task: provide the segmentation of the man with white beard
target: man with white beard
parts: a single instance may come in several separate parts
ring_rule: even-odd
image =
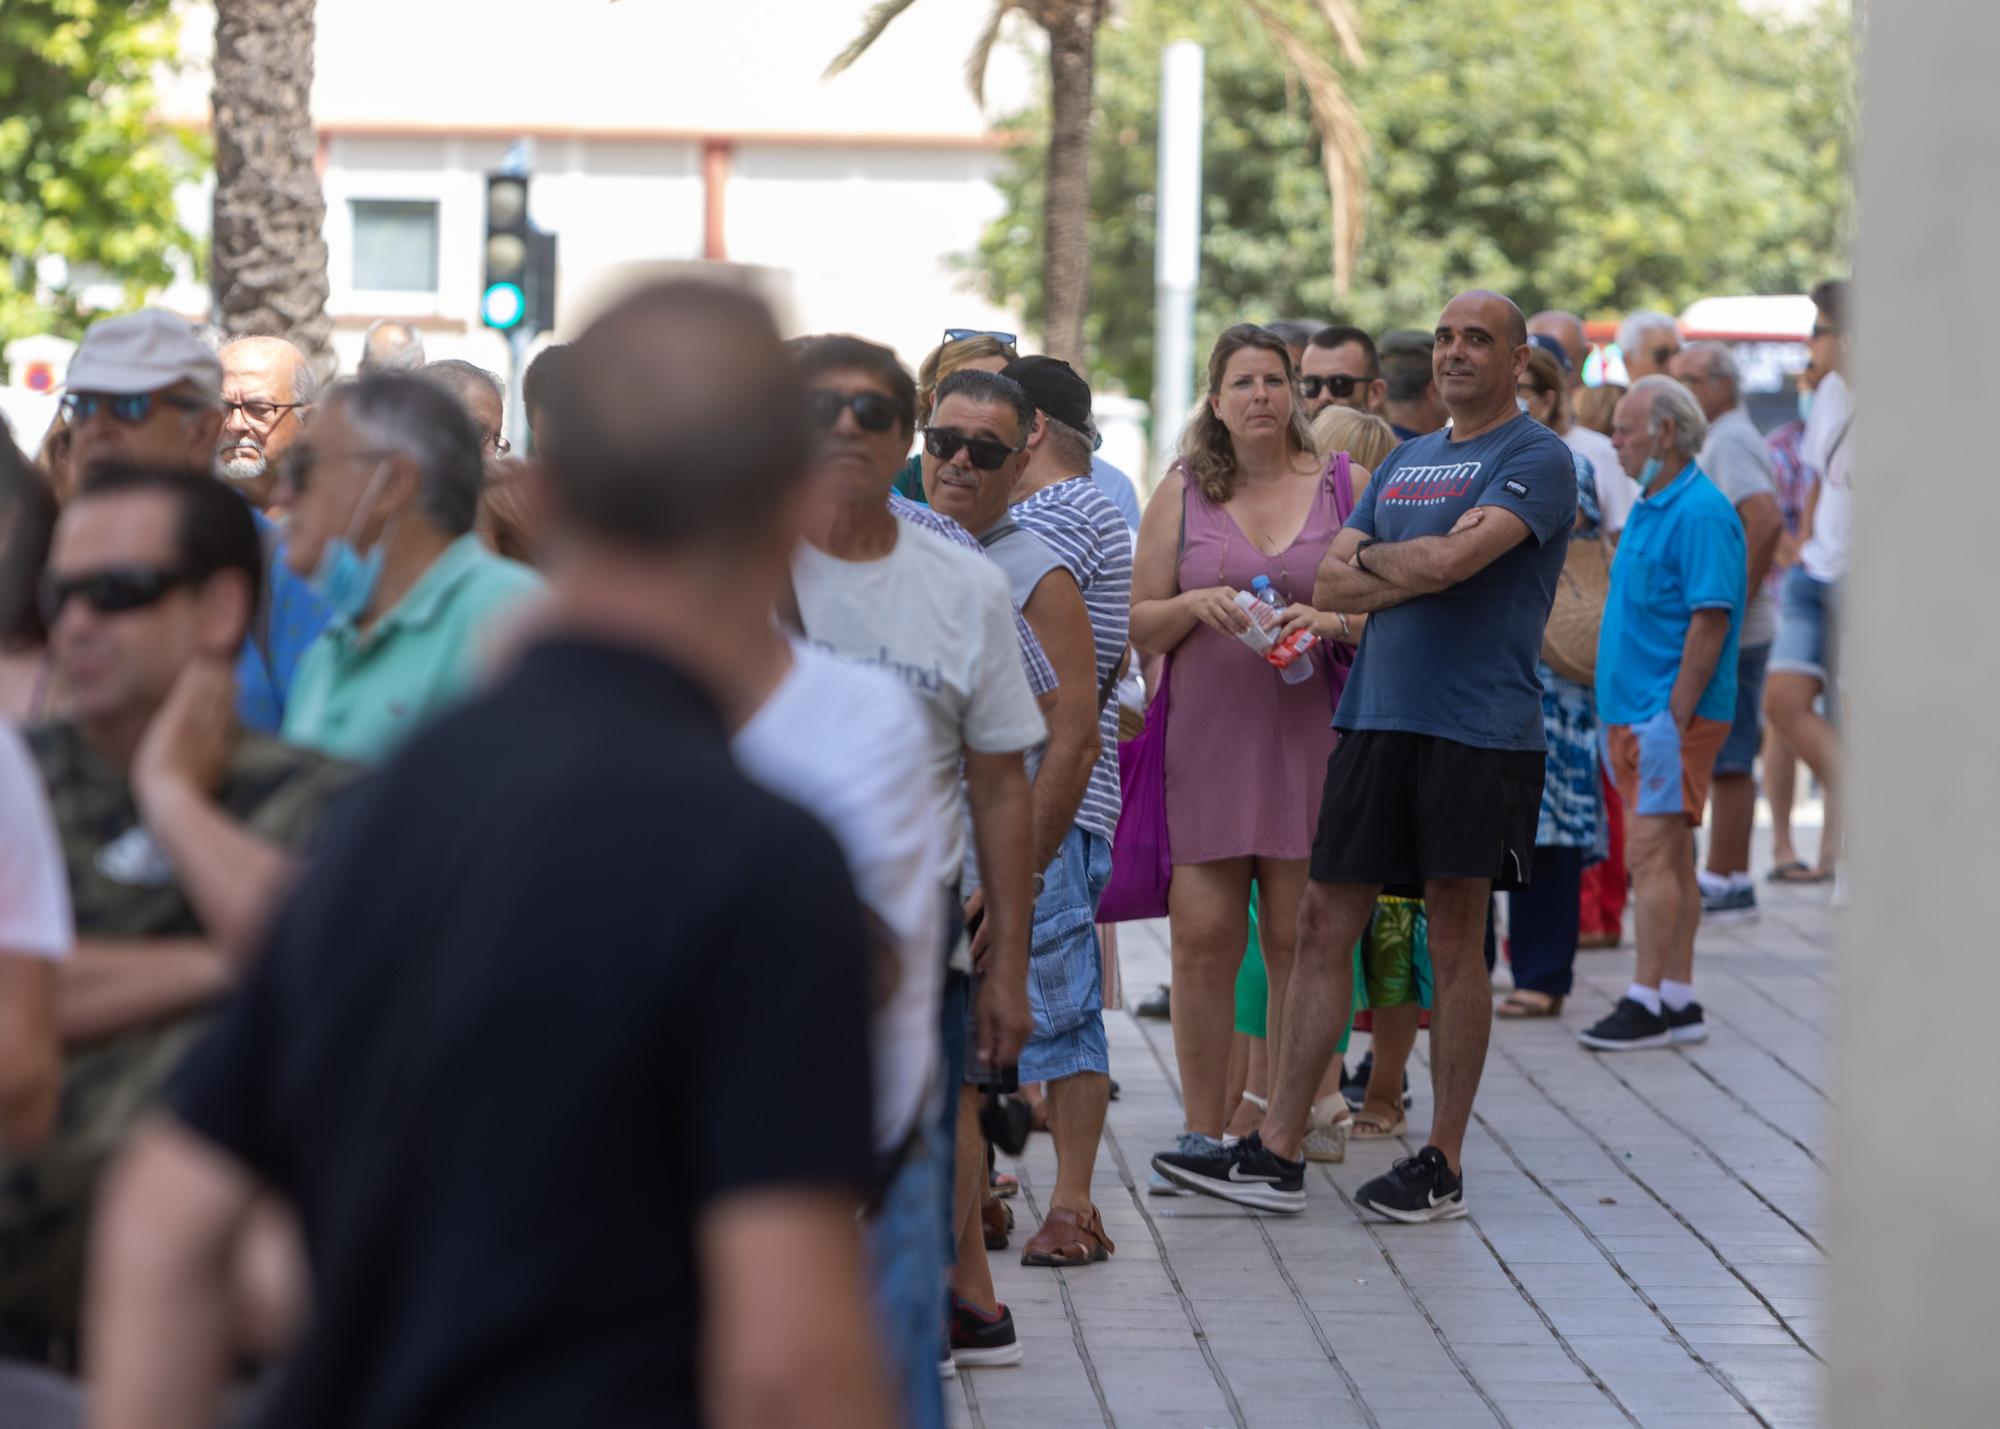
[[[318,380],[305,354],[285,338],[256,336],[237,339],[222,348],[224,422],[217,455],[217,471],[259,511],[268,510],[279,498],[276,486],[278,460],[300,435],[317,396]]]

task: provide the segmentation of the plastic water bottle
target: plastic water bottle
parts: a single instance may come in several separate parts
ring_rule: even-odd
[[[1239,634],[1238,638],[1258,655],[1268,658],[1275,641],[1268,605],[1251,591],[1238,591],[1233,602],[1245,615],[1249,622],[1248,628]]]
[[[1265,658],[1278,668],[1284,681],[1289,684],[1297,684],[1309,679],[1313,672],[1313,663],[1309,652],[1317,638],[1308,631],[1300,631],[1285,639],[1272,641]],[[1283,610],[1268,577],[1260,575],[1253,580],[1252,591],[1257,603],[1269,612],[1266,621],[1276,630]]]

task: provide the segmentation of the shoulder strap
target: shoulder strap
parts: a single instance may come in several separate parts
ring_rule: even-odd
[[[1334,506],[1337,520],[1342,526],[1353,513],[1356,504],[1350,454],[1345,451],[1336,453],[1331,466],[1330,474],[1333,484]]]

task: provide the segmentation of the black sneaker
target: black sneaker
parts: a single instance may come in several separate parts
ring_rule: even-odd
[[[1164,984],[1156,989],[1155,993],[1139,1002],[1134,1009],[1136,1016],[1152,1020],[1170,1020],[1170,988]]]
[[[1677,1011],[1670,1008],[1663,1008],[1663,1016],[1670,1030],[1671,1042],[1676,1045],[1702,1042],[1707,1039],[1708,1033],[1701,1005],[1697,1002],[1690,1002],[1687,1006]]]
[[[1452,1173],[1443,1152],[1428,1145],[1414,1157],[1396,1161],[1389,1172],[1363,1185],[1356,1195],[1357,1203],[1386,1217],[1406,1223],[1418,1223],[1459,1218],[1466,1216],[1462,1178]]]
[[[1703,923],[1721,926],[1743,925],[1757,922],[1760,915],[1754,887],[1744,886],[1719,893],[1702,895]]]
[[[1673,1039],[1667,1020],[1631,998],[1621,998],[1611,1013],[1594,1025],[1578,1034],[1583,1046],[1602,1051],[1620,1051],[1667,1047]]]
[[[1011,1312],[1003,1304],[990,1316],[954,1296],[951,1300],[950,1339],[952,1360],[960,1367],[991,1367],[1019,1364],[1023,1358],[1023,1349],[1018,1340]]]
[[[1168,1180],[1187,1189],[1257,1209],[1296,1214],[1305,1210],[1304,1174],[1305,1161],[1281,1159],[1265,1148],[1255,1131],[1241,1141],[1216,1148],[1159,1153],[1151,1163]]]

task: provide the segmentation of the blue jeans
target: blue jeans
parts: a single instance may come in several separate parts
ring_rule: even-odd
[[[1510,952],[1516,988],[1563,998],[1571,992],[1580,925],[1580,891],[1586,849],[1538,844],[1534,851],[1531,882],[1510,894]]]
[[[1818,680],[1830,696],[1836,664],[1839,585],[1818,581],[1799,566],[1787,571],[1781,591],[1780,624],[1769,665],[1770,671],[1803,674]]]
[[[1110,844],[1101,837],[1073,826],[1045,874],[1045,887],[1035,906],[1032,929],[1028,989],[1033,1030],[1019,1060],[1019,1077],[1022,1083],[1055,1081],[1084,1072],[1108,1073],[1108,1045],[1103,1018],[1101,954],[1095,926],[1096,910],[1111,873]]]
[[[944,1287],[944,1262],[933,1239],[941,1201],[948,1222],[950,1214],[950,1160],[939,1156],[937,1130],[927,1112],[917,1131],[921,1144],[913,1146],[889,1184],[877,1214],[868,1227],[868,1246],[875,1310],[908,1424],[914,1429],[943,1429],[945,1419],[938,1367]],[[943,1099],[956,1111],[956,1084]]]
[[[1773,651],[1772,643],[1756,646],[1742,646],[1739,651],[1737,682],[1737,702],[1731,729],[1715,761],[1714,775],[1746,775],[1753,772],[1755,761],[1761,749],[1763,729],[1762,703],[1767,667]]]

